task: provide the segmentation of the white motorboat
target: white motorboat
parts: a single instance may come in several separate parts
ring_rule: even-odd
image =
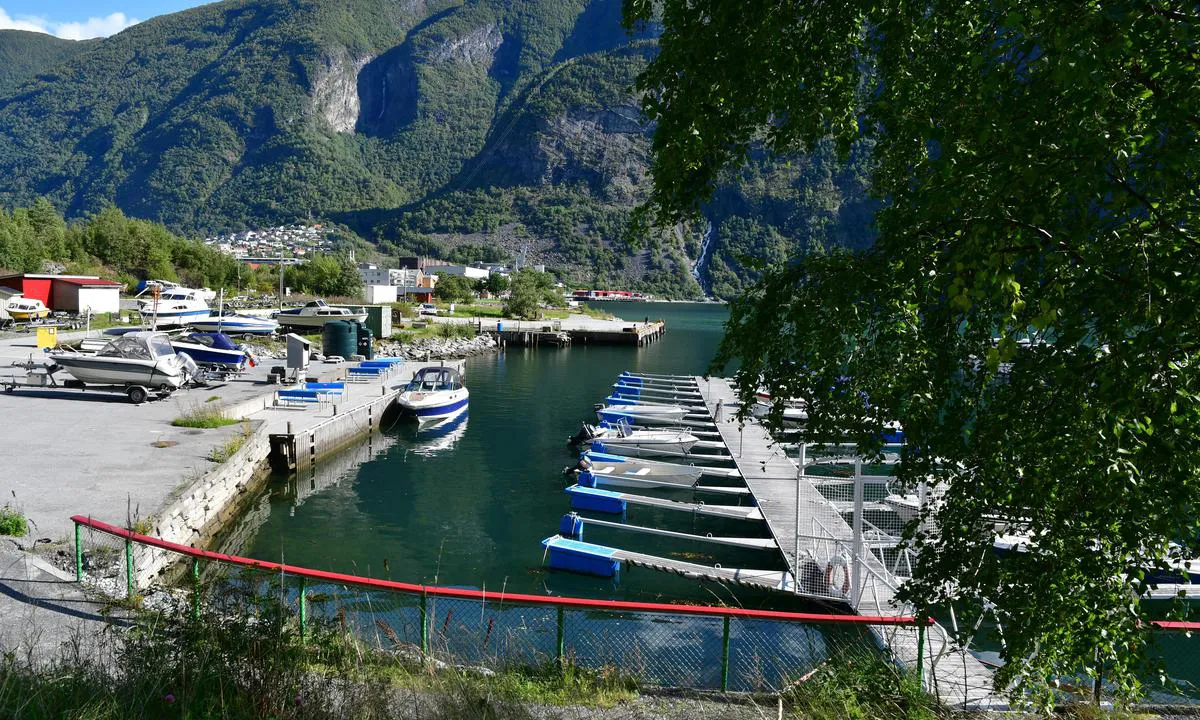
[[[210,316],[211,310],[199,291],[183,287],[174,287],[162,291],[157,298],[152,297],[139,299],[138,309],[144,323],[155,327],[180,326],[196,320],[201,320]]]
[[[44,319],[49,316],[51,311],[41,300],[19,296],[11,298],[5,309],[12,319],[19,322]]]
[[[640,404],[611,404],[596,411],[600,421],[615,424],[624,420],[633,425],[674,425],[680,423],[689,411],[683,407],[670,405]]]
[[[397,402],[403,414],[417,419],[421,426],[438,423],[454,418],[466,411],[469,400],[469,392],[463,383],[462,378],[458,371],[451,367],[427,367],[418,371],[397,398]]]
[[[367,317],[366,311],[354,311],[349,308],[329,305],[323,300],[314,300],[301,307],[282,311],[277,314],[275,318],[280,325],[292,327],[301,327],[322,328],[326,322],[337,321],[364,322]]]
[[[278,322],[270,318],[236,314],[227,314],[223,315],[213,315],[205,319],[189,321],[187,325],[199,331],[224,333],[231,335],[269,335],[277,332],[280,326]]]
[[[615,427],[597,427],[585,426],[585,431],[591,435],[593,449],[600,450],[597,444],[604,448],[601,452],[611,451],[617,454],[637,456],[676,455],[687,454],[699,440],[696,436],[681,431],[659,430],[632,430],[625,422]]]
[[[580,484],[589,485],[584,481],[585,473],[594,479],[594,484],[609,487],[654,487],[677,486],[682,488],[691,487],[698,483],[703,473],[702,469],[692,466],[606,455],[601,453],[590,453],[582,457],[577,467],[567,469],[572,473],[578,473]]]
[[[150,331],[129,332],[113,339],[97,353],[59,352],[49,355],[54,365],[65,369],[83,385],[124,386],[138,386],[163,392],[169,392],[184,385],[189,377],[187,361],[175,352],[166,333]]]

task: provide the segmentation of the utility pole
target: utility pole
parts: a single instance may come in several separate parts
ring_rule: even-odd
[[[279,262],[279,310],[282,311],[283,307],[284,285],[284,257],[282,247],[280,251]]]

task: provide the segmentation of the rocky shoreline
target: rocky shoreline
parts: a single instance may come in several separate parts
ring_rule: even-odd
[[[406,343],[382,341],[377,348],[378,355],[388,357],[397,357],[409,360],[428,361],[426,360],[461,359],[496,351],[498,344],[495,336],[487,333],[471,338],[452,338],[426,337],[418,338]]]

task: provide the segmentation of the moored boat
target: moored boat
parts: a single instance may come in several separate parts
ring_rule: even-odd
[[[624,420],[631,424],[644,425],[674,425],[682,421],[689,411],[683,407],[667,405],[639,404],[611,404],[597,410],[597,415],[601,422],[618,423]]]
[[[450,367],[427,367],[418,371],[397,398],[397,403],[404,415],[415,418],[422,426],[441,422],[457,416],[466,411],[469,400],[469,392],[465,386],[459,371]]]
[[[627,424],[623,423],[615,427],[593,427],[585,424],[583,434],[593,441],[593,449],[599,450],[598,445],[604,448],[601,452],[611,451],[618,454],[642,457],[661,455],[685,455],[700,441],[696,436],[681,431],[661,430],[633,430]]]

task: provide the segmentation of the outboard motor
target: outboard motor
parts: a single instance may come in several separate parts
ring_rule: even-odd
[[[589,441],[594,437],[595,433],[594,428],[586,423],[583,423],[579,432],[568,440],[569,444],[576,446],[580,445]]]

